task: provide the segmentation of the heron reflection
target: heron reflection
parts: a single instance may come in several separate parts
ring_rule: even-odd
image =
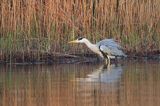
[[[95,102],[97,106],[103,106],[103,104],[108,103],[108,99],[106,101],[106,99],[102,101],[102,98],[107,98],[109,97],[109,101],[110,100],[114,99],[113,100],[118,102],[119,101],[118,96],[120,91],[120,85],[121,87],[120,81],[121,83],[121,77],[123,72],[122,65],[112,64],[108,66],[107,65],[103,65],[99,66],[100,67],[96,69],[92,72],[88,74],[87,74],[85,78],[77,78],[77,80],[76,87],[77,85],[76,94],[77,96],[75,97],[79,100],[80,98],[84,98],[79,102],[82,104],[90,104],[95,105]],[[118,98],[112,98],[113,96],[117,97]]]
[[[121,77],[121,75],[123,71],[121,65],[117,64],[110,64],[112,65],[107,66],[109,65],[102,65],[97,69],[96,69],[91,73],[90,73],[84,78],[77,78],[77,81],[89,83],[90,82],[99,83],[97,82],[106,83],[113,83],[118,81]]]

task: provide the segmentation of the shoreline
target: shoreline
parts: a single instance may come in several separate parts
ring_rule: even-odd
[[[19,52],[15,53],[7,54],[0,55],[0,64],[15,64],[20,65],[20,64],[24,65],[39,64],[70,64],[87,63],[99,63],[100,61],[99,56],[98,56],[95,54],[90,53],[82,54],[83,53],[75,54],[70,54],[54,52],[52,53],[42,53],[36,52],[26,53]],[[127,53],[127,58],[124,59],[126,60],[156,60],[160,61],[160,53],[158,52],[149,52],[144,54],[140,53]]]

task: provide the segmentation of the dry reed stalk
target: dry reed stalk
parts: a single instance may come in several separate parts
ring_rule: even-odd
[[[42,51],[42,45],[46,51],[54,52],[57,51],[69,51],[69,47],[66,43],[70,40],[75,38],[75,36],[79,33],[95,42],[103,38],[108,38],[112,37],[119,40],[126,48],[129,52],[134,50],[139,51],[143,48],[150,49],[150,47],[147,48],[147,45],[154,46],[159,50],[159,46],[154,45],[160,45],[160,41],[154,39],[159,39],[160,19],[160,0],[146,0],[138,1],[132,0],[128,1],[124,0],[100,0],[102,1],[93,0],[89,1],[85,0],[51,0],[42,0],[38,1],[30,0],[25,1],[23,0],[0,0],[0,33],[2,38],[8,39],[10,38],[12,42],[16,42],[15,45],[11,45],[13,51],[18,50],[23,47],[18,43],[15,41],[24,41],[24,44],[28,44],[23,48],[23,52],[27,51],[30,52],[34,42],[33,42],[32,38],[36,38],[38,43],[38,51]],[[42,44],[41,39],[45,39]],[[70,47],[74,49],[78,51],[76,48]],[[147,43],[143,44],[144,40]],[[10,42],[10,40],[7,41]],[[86,51],[81,52],[87,52]]]

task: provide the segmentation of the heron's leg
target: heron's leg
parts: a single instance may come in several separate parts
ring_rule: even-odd
[[[108,55],[106,59],[105,60],[105,61],[108,67],[110,64],[110,57]]]
[[[107,59],[106,57],[105,62],[107,65],[108,67],[108,57]]]
[[[110,58],[111,57],[107,56],[108,60],[108,65],[110,65]]]
[[[105,58],[106,65],[108,70],[110,70],[110,57],[108,55],[106,59]]]

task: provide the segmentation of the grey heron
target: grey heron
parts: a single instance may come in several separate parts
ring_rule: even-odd
[[[125,57],[127,56],[123,51],[121,46],[113,39],[106,39],[102,40],[95,44],[92,44],[89,40],[84,37],[78,37],[77,39],[69,42],[70,43],[83,43],[87,45],[87,47],[97,54],[101,57],[106,60],[107,64],[110,64],[110,60],[111,58],[120,57]]]

